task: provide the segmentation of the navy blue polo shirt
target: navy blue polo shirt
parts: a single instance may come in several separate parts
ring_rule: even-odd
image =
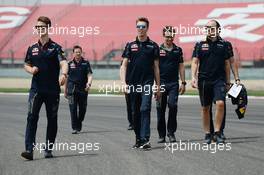
[[[24,62],[29,65],[38,67],[39,71],[37,74],[33,75],[31,85],[31,89],[35,92],[42,93],[55,94],[59,94],[60,92],[59,78],[60,68],[60,61],[66,60],[64,53],[62,50],[61,46],[50,39],[49,40],[46,44],[42,46],[41,42],[39,41],[28,48],[25,60]]]
[[[87,75],[93,73],[90,65],[89,61],[84,59],[85,58],[81,58],[79,62],[78,62],[74,59],[68,62],[68,86],[74,85],[75,88],[82,91],[86,88],[86,85],[88,80]]]
[[[122,55],[123,58],[127,58],[128,60],[128,66],[129,68],[127,73],[126,82],[130,85],[153,85],[154,79],[154,60],[159,59],[159,46],[153,41],[148,38],[145,42],[140,42],[137,37],[136,40],[128,43],[127,44],[124,51]]]
[[[173,48],[170,50],[166,49],[163,43],[160,47],[160,58],[159,62],[160,72],[160,76],[161,84],[174,83],[178,83],[179,75],[179,64],[184,62],[183,60],[183,56],[182,49],[174,44],[173,43]]]
[[[208,80],[213,81],[221,79],[225,81],[226,81],[225,62],[227,60],[233,56],[232,46],[231,43],[226,41],[219,37],[218,38],[217,40],[213,42],[209,39],[207,39],[204,41],[199,42],[195,45],[192,57],[194,57],[198,58],[200,63],[199,64],[198,79],[201,80]]]

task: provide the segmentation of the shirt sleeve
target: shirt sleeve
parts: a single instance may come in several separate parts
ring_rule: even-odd
[[[130,43],[127,43],[124,51],[123,52],[122,57],[125,58],[131,58],[131,52],[130,47]]]
[[[31,51],[30,46],[27,50],[26,56],[24,61],[26,64],[30,64],[31,66],[32,62]]]
[[[159,59],[160,56],[159,51],[159,47],[156,43],[154,46],[154,59],[156,59],[154,60]]]
[[[67,74],[70,75],[71,68],[70,67],[70,62],[67,63],[68,69],[68,70]]]
[[[200,55],[200,44],[198,43],[196,43],[193,51],[192,57],[194,58],[195,57],[199,59],[200,57],[199,53]]]
[[[225,59],[229,59],[234,56],[232,44],[230,42],[226,42],[226,46],[227,52],[226,50],[226,55]]]
[[[87,73],[89,74],[93,74],[93,71],[92,70],[89,62],[87,62]]]
[[[180,47],[180,52],[179,63],[184,63],[183,57],[183,53],[181,48]]]
[[[65,56],[65,54],[61,47],[58,47],[57,49],[57,53],[58,55],[57,56],[59,61],[67,60]]]

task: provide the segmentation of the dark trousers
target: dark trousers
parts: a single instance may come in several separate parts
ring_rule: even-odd
[[[210,133],[213,134],[214,134],[214,127],[213,116],[212,107],[213,103],[210,107]],[[226,116],[226,101],[224,101],[224,113],[223,120],[221,125],[220,132],[222,132],[223,133],[225,128]]]
[[[129,123],[129,126],[133,126],[132,114],[131,103],[131,94],[127,94],[126,92],[125,97],[126,101],[127,113],[127,119]]]
[[[44,102],[46,109],[47,121],[46,142],[46,146],[50,146],[45,148],[48,149],[52,149],[54,144],[57,133],[57,116],[59,104],[59,94],[43,94],[34,92],[30,92],[29,96],[28,105],[28,110],[27,123],[26,130],[25,143],[25,147],[27,151],[33,151],[33,149],[35,142],[36,133],[37,129],[37,125],[39,117],[39,113],[42,105]]]
[[[75,130],[81,131],[82,127],[82,123],[85,117],[87,106],[87,99],[88,93],[86,92],[75,92],[68,96],[69,107],[70,109],[71,121],[72,129]]]
[[[168,135],[174,135],[175,131],[176,133],[177,125],[177,111],[178,95],[178,91],[179,87],[178,83],[174,83],[170,84],[166,84],[165,87],[165,92],[162,93],[160,101],[157,101],[157,106],[156,104],[157,112],[157,118],[158,120],[157,127],[160,139],[161,138],[166,136],[166,118],[165,120],[166,109],[167,103],[168,105],[169,111],[168,116],[167,127]]]
[[[149,92],[140,92],[142,93],[135,92],[131,92],[131,102],[132,110],[133,122],[134,130],[136,137],[137,140],[141,140],[142,142],[147,141],[149,141],[150,135],[150,116],[151,108],[152,92],[148,93]]]

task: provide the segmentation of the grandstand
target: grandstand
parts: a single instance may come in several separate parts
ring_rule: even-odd
[[[197,1],[192,0],[164,1],[158,0],[152,1],[144,0],[146,1],[106,0],[99,1],[87,0],[69,1],[49,0],[44,2],[31,0],[23,1],[10,1],[0,0],[0,42],[0,64],[5,65],[21,65],[23,61],[28,46],[36,41],[36,36],[32,27],[33,27],[38,16],[44,15],[50,17],[54,26],[51,38],[62,45],[66,52],[68,58],[71,59],[71,49],[73,45],[78,44],[82,46],[86,57],[90,60],[92,64],[103,65],[118,66],[121,59],[121,54],[125,44],[135,38],[135,19],[140,16],[147,16],[150,20],[150,29],[149,34],[152,39],[158,43],[162,43],[161,31],[163,26],[168,24],[177,27],[181,25],[186,28],[203,26],[210,19],[218,19],[224,28],[230,28],[231,32],[223,34],[224,39],[231,41],[237,58],[252,65],[256,62],[263,62],[264,58],[264,3],[260,1],[227,0],[225,1],[207,1],[209,0]],[[190,60],[193,47],[195,42],[200,40],[203,36],[187,33],[177,35],[176,43],[180,45],[184,51],[184,56],[186,61]]]

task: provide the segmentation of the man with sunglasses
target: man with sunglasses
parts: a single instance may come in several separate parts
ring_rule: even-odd
[[[37,20],[37,23],[35,27],[39,36],[38,42],[30,46],[27,51],[24,68],[27,72],[33,75],[29,94],[27,123],[25,137],[25,151],[21,153],[22,157],[28,160],[33,160],[33,151],[35,144],[35,140],[39,115],[40,110],[43,103],[45,103],[47,118],[47,122],[46,143],[45,150],[44,154],[45,158],[51,158],[53,157],[52,153],[53,145],[54,144],[57,132],[57,116],[59,104],[60,95],[60,88],[65,82],[68,70],[67,62],[63,52],[61,46],[56,43],[50,39],[48,33],[48,29],[51,25],[51,22],[49,18],[44,16],[40,16]],[[61,69],[61,75],[59,74]]]
[[[151,147],[149,140],[150,138],[150,117],[151,107],[152,93],[152,88],[155,78],[156,85],[155,92],[155,96],[158,101],[160,94],[160,85],[159,62],[159,48],[157,44],[151,40],[147,37],[147,32],[149,28],[149,22],[147,18],[142,17],[137,19],[136,24],[137,32],[138,34],[135,40],[127,44],[122,56],[124,58],[123,63],[121,67],[121,80],[125,87],[129,87],[124,91],[131,93],[131,103],[133,118],[133,122],[134,130],[136,137],[136,142],[133,148],[140,148],[144,150],[149,150]],[[127,71],[128,65],[129,67],[128,72]]]
[[[166,107],[168,104],[169,111],[168,115],[167,130],[167,135],[169,139],[169,142],[176,142],[175,134],[177,127],[177,107],[179,91],[182,95],[185,91],[185,84],[186,86],[185,77],[185,70],[183,62],[183,56],[182,49],[174,44],[173,42],[175,35],[175,29],[171,26],[164,26],[163,31],[164,43],[160,47],[160,76],[161,86],[164,87],[165,91],[161,93],[161,97],[156,106],[157,110],[157,115],[158,121],[157,126],[159,137],[158,143],[165,143],[166,141],[165,136],[166,138],[166,121],[165,119]],[[182,82],[179,89],[179,73]]]
[[[196,43],[193,53],[192,68],[192,87],[196,88],[198,87],[201,105],[202,107],[203,124],[205,135],[205,143],[210,144],[214,136],[217,143],[223,143],[224,140],[221,136],[221,126],[224,114],[224,106],[226,93],[226,89],[229,88],[230,80],[230,55],[231,49],[229,43],[220,38],[219,35],[221,29],[219,24],[216,20],[212,20],[207,23],[206,27],[207,31],[207,36],[206,40]],[[215,132],[213,136],[210,132],[210,106],[214,100],[216,104],[215,123]],[[197,79],[197,70],[198,72],[198,82]]]

